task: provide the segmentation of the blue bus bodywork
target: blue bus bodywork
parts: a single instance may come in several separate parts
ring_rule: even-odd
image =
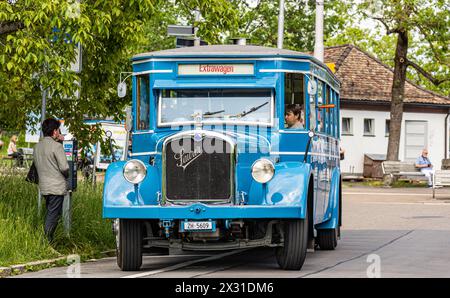
[[[142,251],[154,247],[166,247],[187,250],[229,249],[257,246],[276,246],[278,262],[283,269],[301,269],[307,246],[317,244],[323,249],[334,249],[340,232],[341,218],[341,177],[339,165],[339,82],[326,65],[303,53],[262,47],[229,45],[231,46],[205,46],[146,53],[133,57],[133,119],[131,160],[139,160],[145,167],[145,178],[138,183],[129,182],[123,175],[127,161],[112,163],[106,171],[103,196],[103,217],[116,219],[115,228],[118,245],[118,264],[124,270],[134,270],[140,267]],[[202,149],[186,152],[169,149],[176,141],[184,145],[210,142],[222,146],[230,152],[209,154]],[[293,104],[302,108],[303,129],[290,129],[286,127],[284,116],[286,107]],[[256,181],[254,165],[262,160],[263,174],[272,175],[267,182]],[[294,250],[302,250],[301,257],[291,258]],[[130,240],[135,251],[129,252]],[[293,239],[299,244],[291,248]]]

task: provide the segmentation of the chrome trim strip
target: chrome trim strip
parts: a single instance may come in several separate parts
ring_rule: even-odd
[[[308,59],[304,59],[286,58],[277,57],[269,58],[271,57],[257,58],[253,58],[249,57],[245,58],[234,58],[230,57],[216,58],[218,57],[212,58],[197,58],[194,57],[190,58],[150,58],[143,60],[133,61],[132,64],[140,64],[150,62],[162,62],[185,61],[239,61],[285,61],[304,62],[308,62],[312,61]]]
[[[310,71],[293,70],[287,69],[261,69],[258,71],[262,73],[273,72],[281,72],[298,73],[307,74],[312,75]]]
[[[306,153],[304,152],[270,152],[270,155],[303,155]],[[315,156],[322,156],[332,158],[340,158],[340,156],[339,156],[323,153],[309,152],[308,155]]]
[[[160,73],[171,73],[174,71],[170,69],[165,69],[163,70],[152,70],[137,72],[133,72],[132,75],[134,76],[147,74]]]
[[[279,133],[284,134],[308,134],[309,132],[310,131],[291,130],[293,131],[287,130],[279,130]],[[328,138],[335,141],[339,141],[341,140],[332,136],[320,133],[315,132],[315,135],[320,137],[327,138]]]
[[[149,134],[154,133],[154,130],[151,130],[147,131],[140,131],[132,132],[132,136],[133,135]]]
[[[156,151],[152,151],[150,152],[144,152],[130,153],[131,158],[132,157],[137,156],[143,156],[150,155],[161,154],[161,153]]]
[[[326,79],[321,77],[317,76],[317,74],[313,74],[309,71],[305,71],[286,69],[260,69],[259,72],[264,73],[271,73],[269,72],[278,73],[299,73],[303,74],[310,75],[315,78],[318,78],[324,81],[328,81]],[[336,92],[336,93],[340,95],[340,91],[329,84],[326,84],[332,89]]]

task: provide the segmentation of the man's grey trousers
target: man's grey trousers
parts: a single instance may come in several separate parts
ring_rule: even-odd
[[[62,209],[64,200],[64,195],[45,195],[47,212],[45,222],[45,228],[44,226],[45,234],[50,242],[53,240],[53,236],[62,213]]]

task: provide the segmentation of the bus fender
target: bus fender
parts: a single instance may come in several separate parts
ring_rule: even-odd
[[[306,214],[306,210],[305,206],[307,206],[309,181],[311,176],[311,168],[310,164],[299,162],[281,162],[276,164],[274,177],[266,184],[266,189],[264,190],[263,184],[253,181],[251,187],[249,204],[255,204],[281,206],[286,206],[299,207],[300,209],[299,218],[305,218]]]
[[[126,162],[127,161],[119,161],[110,164],[107,169],[104,180],[103,199],[103,206],[123,206],[154,205],[158,204],[158,195],[160,188],[160,178],[157,169],[153,166],[144,162],[147,168],[147,174],[143,181],[136,186],[125,179],[123,175],[123,168]]]

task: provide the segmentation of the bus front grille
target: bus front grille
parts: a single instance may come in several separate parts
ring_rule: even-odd
[[[234,159],[233,145],[223,139],[202,134],[195,135],[186,135],[182,137],[172,139],[164,144],[164,165],[165,169],[163,177],[164,196],[167,201],[191,201],[214,202],[230,202],[233,195]]]

